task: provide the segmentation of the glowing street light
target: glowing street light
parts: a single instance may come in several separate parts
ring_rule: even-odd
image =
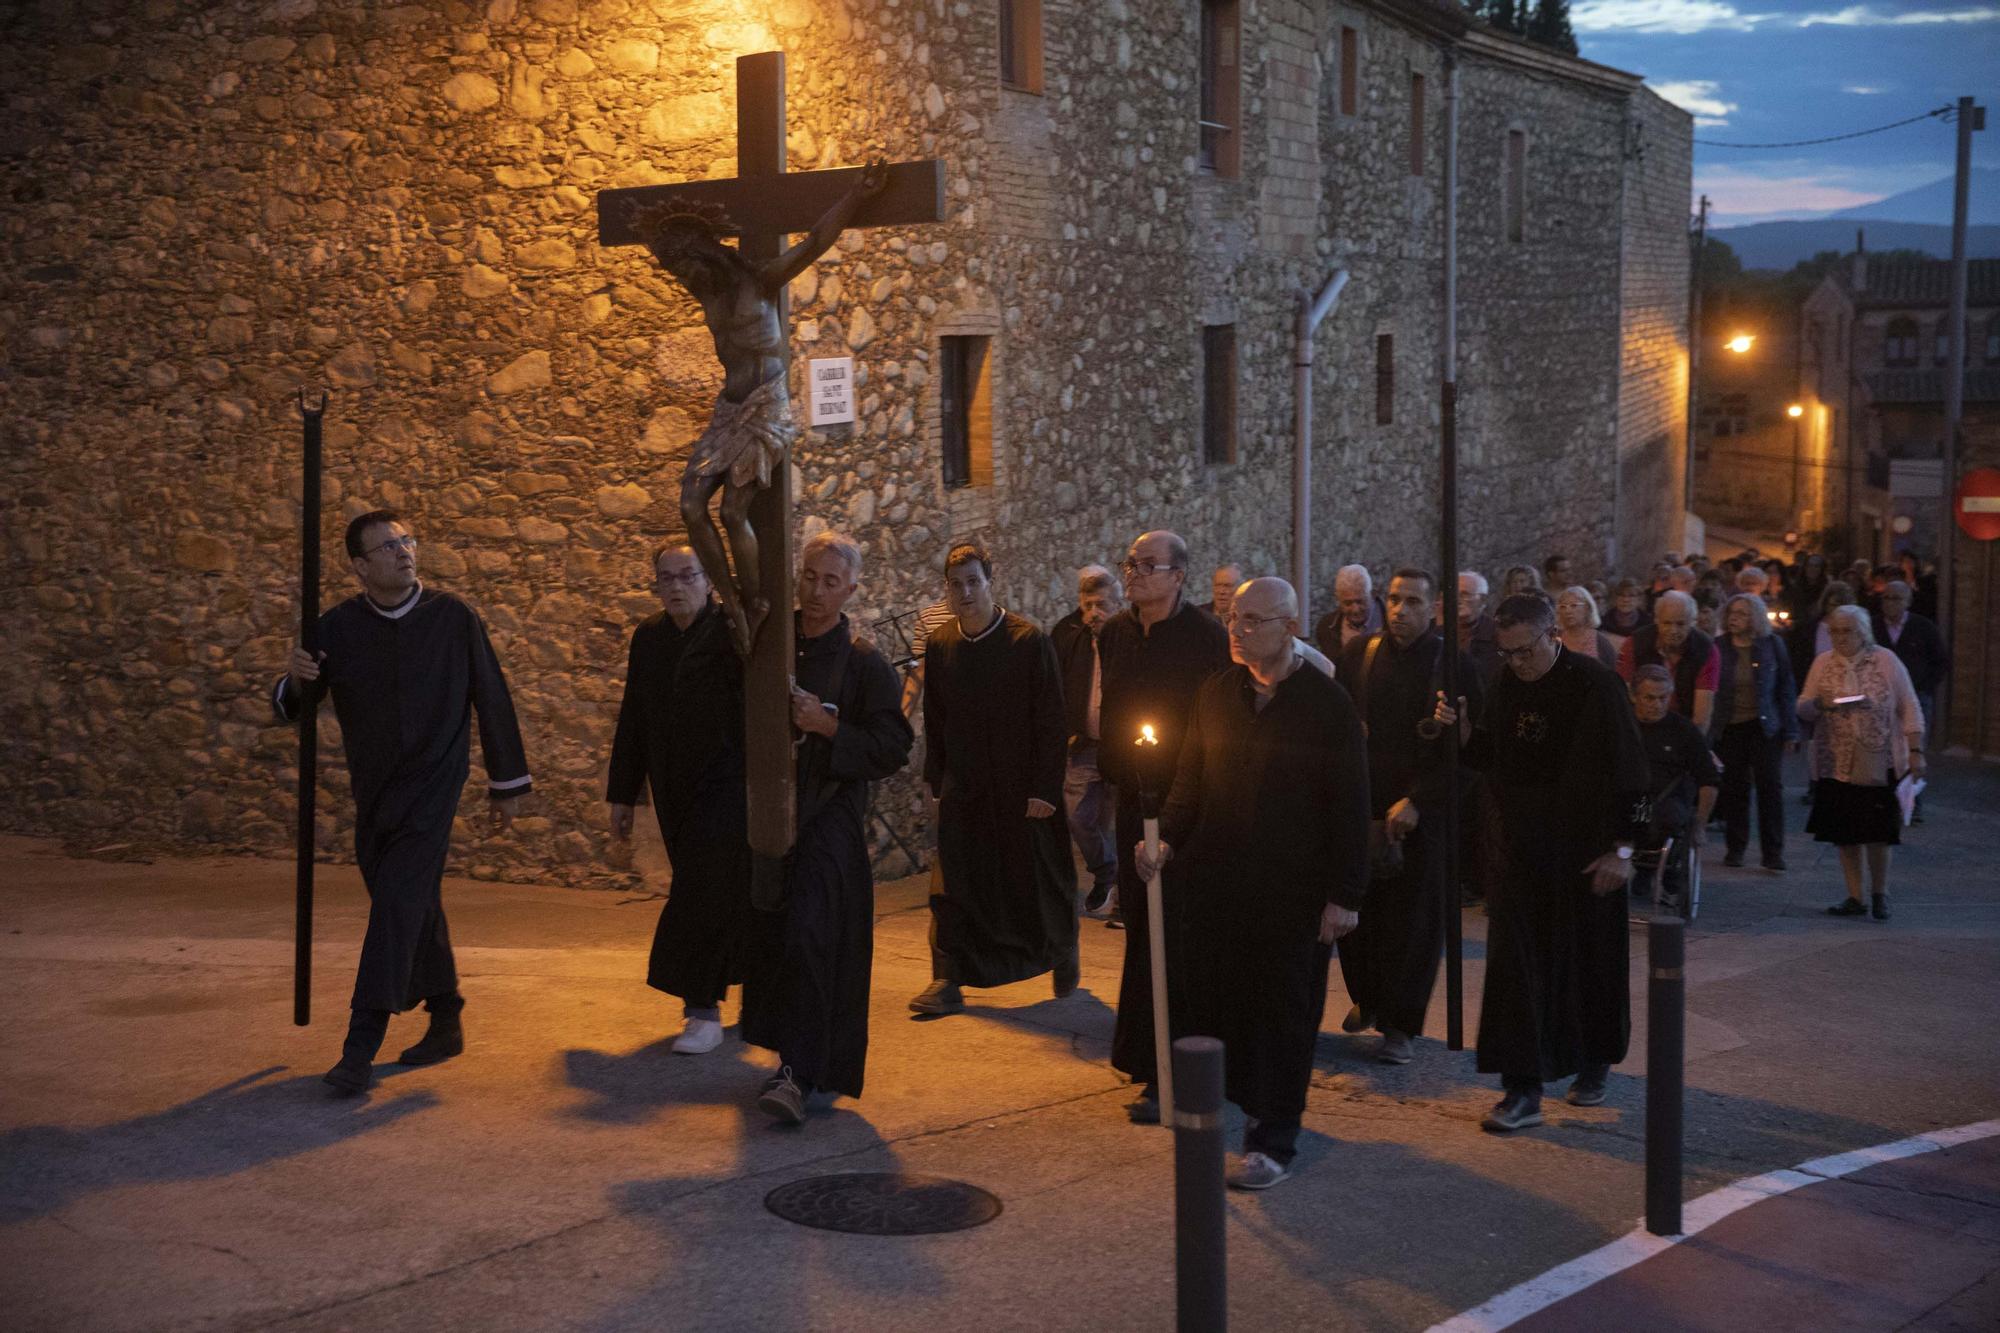
[[[1794,403],[1788,406],[1786,410],[1787,416],[1795,420],[1801,418],[1804,414],[1805,409],[1802,405]]]
[[[1756,340],[1755,335],[1745,334],[1737,334],[1725,343],[1726,348],[1732,352],[1740,355],[1749,352]]]

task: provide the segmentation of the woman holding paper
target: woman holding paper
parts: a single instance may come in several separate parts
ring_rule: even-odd
[[[1898,792],[1899,781],[1921,781],[1925,770],[1922,715],[1907,672],[1893,653],[1875,645],[1867,613],[1857,606],[1841,606],[1830,610],[1824,622],[1832,647],[1814,660],[1797,704],[1799,718],[1816,724],[1813,734],[1814,801],[1807,828],[1818,840],[1838,847],[1848,897],[1826,910],[1835,916],[1859,916],[1871,911],[1862,902],[1863,860],[1867,866],[1873,918],[1888,919],[1887,882],[1891,847],[1899,842],[1904,815]]]

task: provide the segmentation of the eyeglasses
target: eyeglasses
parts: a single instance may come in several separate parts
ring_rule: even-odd
[[[1119,569],[1128,577],[1149,575],[1170,571],[1181,567],[1170,563],[1147,561],[1142,562],[1128,559],[1120,563]]]
[[[1503,664],[1519,661],[1524,662],[1530,659],[1546,640],[1539,639],[1520,648],[1510,649],[1496,647],[1496,655]]]
[[[692,585],[705,579],[705,573],[698,568],[677,573],[656,572],[655,584],[671,584]]]
[[[1224,617],[1224,624],[1232,632],[1250,633],[1266,624],[1282,622],[1290,618],[1283,616],[1251,616],[1232,613]]]
[[[418,544],[416,536],[406,534],[401,536],[391,538],[363,552],[364,557],[385,551],[404,551],[415,552]]]

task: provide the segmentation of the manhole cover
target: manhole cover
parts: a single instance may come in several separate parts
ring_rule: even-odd
[[[784,1219],[813,1228],[868,1235],[918,1235],[969,1229],[994,1219],[1003,1209],[999,1199],[986,1191],[959,1181],[927,1176],[891,1173],[851,1173],[814,1177],[785,1184],[766,1195],[766,1208]]]

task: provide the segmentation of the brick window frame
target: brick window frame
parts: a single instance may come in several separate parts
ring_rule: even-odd
[[[1042,0],[998,0],[998,60],[1000,80],[1003,86],[1026,93],[1039,94],[1043,92]]]
[[[1242,60],[1239,0],[1200,0],[1198,47],[1198,162],[1202,170],[1220,178],[1240,177],[1243,134],[1242,117]]]

